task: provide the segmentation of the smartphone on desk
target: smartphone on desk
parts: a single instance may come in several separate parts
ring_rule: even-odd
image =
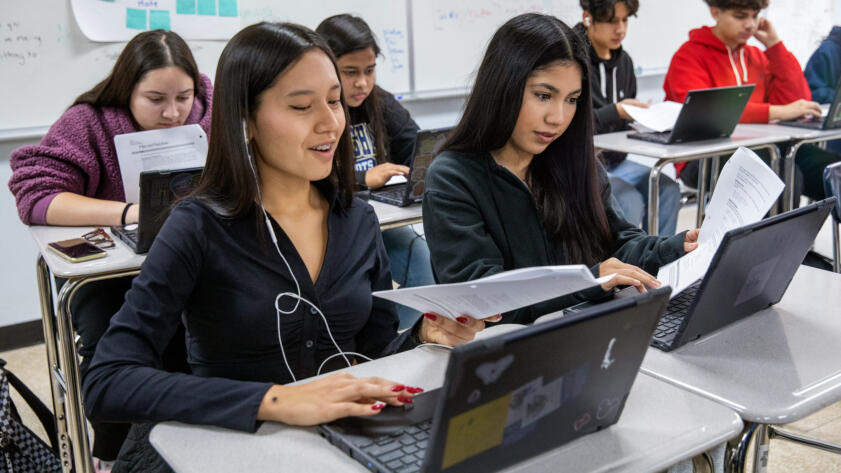
[[[74,238],[72,239],[48,243],[48,248],[70,262],[76,263],[104,257],[108,254],[102,249],[82,238]]]

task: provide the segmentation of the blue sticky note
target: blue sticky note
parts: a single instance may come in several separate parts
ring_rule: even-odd
[[[147,30],[147,19],[146,10],[138,9],[126,8],[126,27],[130,29]]]
[[[218,2],[219,16],[230,17],[234,17],[238,16],[237,5],[237,0],[219,0]]]
[[[196,0],[176,0],[176,14],[196,14]]]
[[[167,10],[150,10],[149,19],[150,29],[157,29],[170,30],[170,12]]]
[[[216,0],[198,0],[198,15],[216,15]]]

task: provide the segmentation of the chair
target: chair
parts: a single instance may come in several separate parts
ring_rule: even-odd
[[[833,270],[838,273],[841,273],[841,233],[839,233],[839,227],[841,224],[841,161],[828,166],[824,170],[823,175],[826,195],[836,197],[836,202],[831,214],[833,220],[832,224],[833,246]]]

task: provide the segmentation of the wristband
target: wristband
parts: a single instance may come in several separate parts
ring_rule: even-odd
[[[127,203],[123,209],[120,222],[121,222],[121,225],[125,226],[126,224],[126,218],[129,208],[133,205],[135,204],[131,203]]]

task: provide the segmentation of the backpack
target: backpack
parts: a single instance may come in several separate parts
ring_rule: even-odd
[[[19,473],[61,472],[61,463],[59,459],[55,419],[50,411],[15,375],[5,369],[6,362],[0,358],[0,472]],[[53,447],[47,444],[22,423],[21,418],[10,396],[10,384],[16,390],[35,413],[46,431]]]

